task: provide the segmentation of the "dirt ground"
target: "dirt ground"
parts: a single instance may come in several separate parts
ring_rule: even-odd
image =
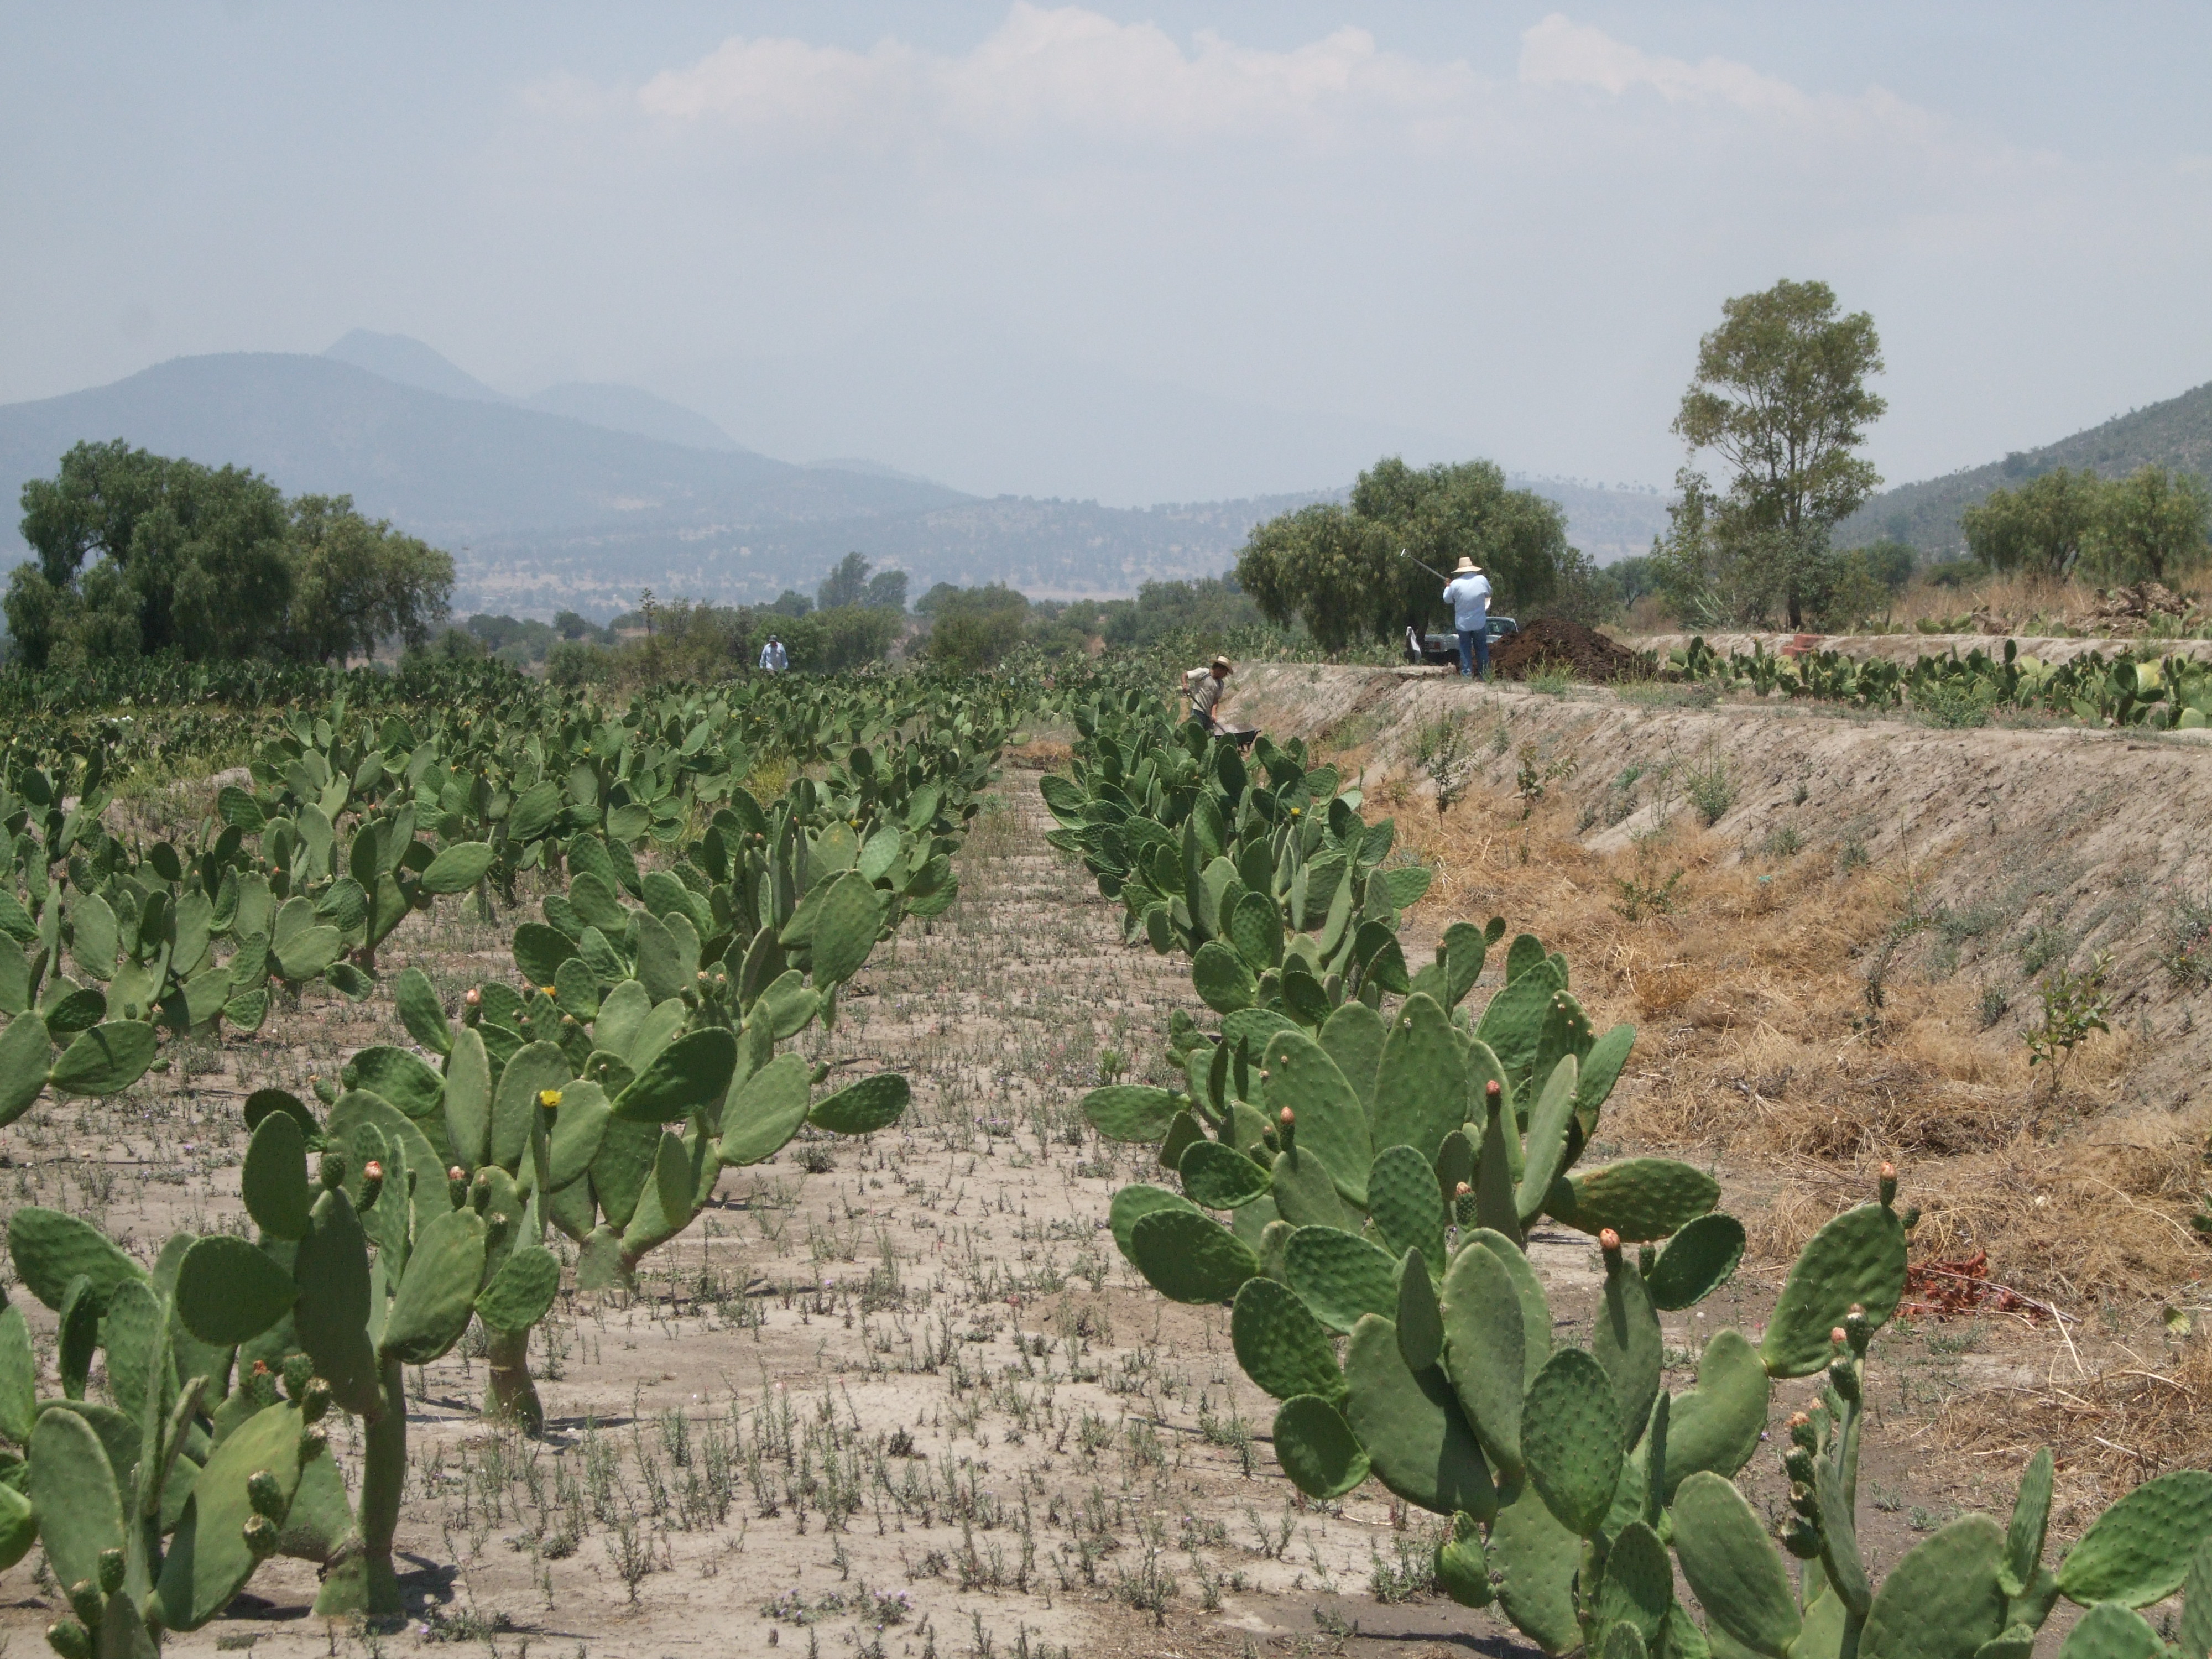
[[[1268,1402],[1230,1355],[1225,1310],[1167,1305],[1121,1261],[1104,1226],[1111,1192],[1158,1171],[1085,1129],[1076,1103],[1107,1074],[1162,1081],[1169,1011],[1193,1006],[1185,966],[1120,943],[1115,908],[1045,844],[1035,771],[1012,768],[962,856],[963,897],[929,927],[910,925],[863,970],[820,1057],[850,1070],[905,1069],[916,1100],[903,1124],[864,1145],[804,1138],[763,1168],[725,1176],[714,1210],[662,1255],[635,1297],[565,1297],[533,1355],[551,1422],[535,1443],[484,1423],[481,1352],[468,1346],[413,1380],[404,1630],[326,1629],[308,1616],[313,1569],[272,1563],[234,1610],[171,1652],[376,1653],[463,1643],[495,1654],[967,1656],[1449,1654],[1521,1652],[1501,1622],[1425,1589],[1435,1522],[1370,1485],[1336,1505],[1306,1504],[1273,1468]],[[1408,925],[1416,940],[1496,911],[1565,948],[1599,1023],[1635,1018],[1642,1034],[1600,1151],[1667,1147],[1711,1164],[1760,1254],[1704,1308],[1668,1319],[1671,1387],[1682,1388],[1711,1330],[1760,1323],[1795,1240],[1870,1188],[1874,1161],[1903,1150],[1929,1256],[1989,1258],[2035,1305],[1907,1319],[1881,1339],[1862,1530],[1880,1569],[1961,1508],[2002,1509],[2038,1437],[2062,1445],[2060,1531],[2167,1462],[2212,1461],[2174,1413],[2212,1385],[2187,1324],[2204,1255],[2185,1224],[2203,1141],[2192,994],[2166,985],[2148,937],[2182,894],[2203,891],[2212,756],[2188,744],[2058,732],[1934,732],[1906,725],[1455,686],[1368,672],[1277,667],[1240,673],[1237,712],[1345,753],[1440,880]],[[41,1106],[0,1136],[0,1208],[40,1201],[95,1218],[149,1260],[172,1229],[239,1228],[240,1102],[264,1082],[294,1086],[400,1028],[390,1007],[311,999],[250,1041],[182,1045],[171,1071],[112,1103]],[[2109,946],[2126,999],[2045,1106],[2005,1019],[1981,1027],[1978,987],[2021,984],[2020,939],[2057,927],[2072,954]],[[385,964],[421,963],[451,997],[480,977],[509,975],[508,929],[451,915],[410,921]],[[1578,1236],[1539,1231],[1533,1249],[1568,1338],[1591,1304],[1595,1255]],[[58,1600],[25,1563],[0,1581],[0,1650],[35,1653]],[[1455,714],[1474,737],[1463,798],[1438,815],[1419,735]],[[2033,1219],[2097,1180],[2127,1225],[2067,1226],[2039,1263]],[[1735,794],[1705,827],[1685,775],[1717,759]],[[1957,916],[1994,907],[1977,927],[1896,928],[1899,917]],[[1779,1474],[1764,1456],[1747,1473],[1761,1499],[1779,1501]],[[50,1364],[52,1316],[32,1310]]]

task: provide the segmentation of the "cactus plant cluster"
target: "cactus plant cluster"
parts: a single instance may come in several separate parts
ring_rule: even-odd
[[[2203,1658],[2212,1621],[2212,1474],[2183,1471],[2146,1484],[2101,1517],[2054,1573],[2040,1565],[2051,1479],[2048,1453],[2029,1467],[2009,1532],[1968,1516],[1915,1547],[1877,1586],[1856,1544],[1855,1507],[1868,1346],[1903,1297],[1909,1227],[1887,1167],[1876,1199],[1834,1218],[1804,1247],[1759,1340],[1723,1328],[1705,1344],[1690,1389],[1664,1387],[1661,1313],[1692,1307],[1732,1276],[1746,1240],[1705,1171],[1655,1158],[1580,1167],[1635,1036],[1626,1024],[1599,1037],[1569,989],[1565,959],[1522,934],[1479,1014],[1466,1003],[1505,926],[1448,927],[1432,961],[1409,973],[1395,927],[1401,902],[1377,861],[1389,837],[1296,750],[1259,750],[1265,781],[1250,779],[1230,743],[1168,724],[1135,700],[1091,706],[1075,777],[1047,787],[1061,839],[1128,908],[1131,935],[1190,952],[1195,994],[1220,1018],[1214,1031],[1178,1010],[1169,1038],[1182,1089],[1109,1085],[1085,1098],[1087,1117],[1109,1139],[1155,1145],[1167,1182],[1123,1188],[1110,1208],[1115,1243],[1147,1282],[1171,1300],[1231,1305],[1231,1339],[1245,1375],[1279,1401],[1273,1443],[1285,1474],[1314,1498],[1339,1498],[1371,1477],[1404,1501],[1450,1518],[1434,1563],[1437,1584],[1466,1606],[1493,1606],[1545,1651],[1630,1659],[2025,1656],[2057,1598],[2091,1607],[2063,1651],[2071,1659],[2168,1651],[2136,1611],[2195,1579],[2180,1651]],[[1526,1231],[1542,1218],[1593,1237],[1605,1270],[1588,1347],[1559,1345],[1547,1291],[1525,1253]],[[1765,1437],[1776,1382],[1820,1379],[1790,1427],[1790,1514],[1775,1534],[1734,1485]],[[1677,1564],[1703,1620],[1675,1597]]]
[[[184,1267],[192,1250],[210,1242],[173,1237],[150,1274],[88,1224],[56,1212],[25,1207],[9,1218],[9,1248],[20,1281],[59,1316],[61,1395],[39,1399],[32,1343],[21,1310],[0,1299],[0,1571],[14,1565],[39,1544],[69,1607],[48,1629],[49,1644],[65,1659],[131,1659],[155,1652],[166,1632],[194,1630],[222,1612],[288,1534],[302,1484],[336,1480],[319,1424],[331,1396],[302,1361],[276,1373],[264,1364],[241,1369],[232,1346],[214,1346],[197,1334],[182,1305]],[[103,1361],[111,1401],[86,1397],[94,1358]]]
[[[21,1209],[9,1224],[17,1273],[60,1318],[63,1402],[33,1402],[32,1354],[19,1310],[0,1315],[0,1443],[1,1567],[40,1542],[82,1606],[52,1633],[58,1651],[135,1652],[222,1609],[254,1561],[277,1549],[323,1565],[322,1613],[399,1612],[392,1554],[406,1462],[402,1368],[446,1354],[474,1319],[486,1332],[495,1401],[533,1429],[543,1419],[526,1362],[529,1335],[559,1294],[556,1229],[576,1242],[583,1288],[627,1285],[641,1258],[690,1224],[723,1170],[769,1158],[804,1127],[857,1136],[896,1121],[909,1097],[903,1077],[879,1074],[822,1093],[826,1071],[778,1048],[836,1016],[838,992],[904,917],[940,912],[957,891],[949,861],[1006,733],[1004,698],[951,699],[933,709],[874,692],[828,700],[772,738],[811,769],[765,810],[741,784],[759,711],[642,699],[622,726],[580,726],[565,734],[604,762],[568,765],[558,807],[545,811],[543,781],[504,795],[388,719],[374,745],[345,747],[343,709],[295,723],[253,769],[257,789],[227,788],[197,848],[131,848],[99,826],[96,759],[79,780],[87,805],[27,836],[23,797],[13,797],[28,953],[0,889],[0,923],[30,994],[64,955],[104,993],[17,1000],[0,1048],[9,1120],[43,1090],[109,1094],[135,1081],[155,1059],[155,1020],[192,1029],[195,986],[210,973],[234,988],[216,1010],[237,1018],[238,971],[365,985],[384,918],[532,867],[568,877],[512,935],[520,985],[487,981],[467,993],[457,1024],[418,969],[395,976],[392,998],[416,1046],[363,1048],[311,1104],[277,1089],[249,1097],[241,1190],[257,1237],[178,1236],[150,1276],[92,1227],[51,1211]],[[82,1423],[108,1460],[123,1577],[108,1584],[106,1533],[55,1494],[80,1486]],[[355,1497],[306,1425],[332,1403],[362,1419],[363,1456]],[[113,996],[134,988],[127,1021],[56,1020],[53,1006]],[[105,1346],[114,1405],[83,1400],[94,1352]],[[95,1074],[81,1047],[116,1049],[118,1030],[142,1045]],[[520,740],[524,757],[560,757],[543,728]],[[210,965],[215,939],[236,945],[230,964]],[[286,1423],[296,1445],[287,1462],[271,1450]],[[632,841],[655,845],[658,867],[641,868]],[[0,1000],[9,993],[9,945],[0,943]],[[75,1040],[52,1060],[53,1030]]]

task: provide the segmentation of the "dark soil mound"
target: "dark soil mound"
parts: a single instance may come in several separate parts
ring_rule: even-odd
[[[1551,664],[1566,667],[1577,679],[1598,683],[1641,677],[1651,672],[1643,656],[1583,625],[1561,619],[1541,618],[1531,621],[1491,651],[1490,660],[1493,674],[1498,678],[1520,680]]]

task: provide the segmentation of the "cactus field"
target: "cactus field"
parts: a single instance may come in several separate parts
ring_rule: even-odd
[[[1340,723],[1285,720],[1243,755],[1109,673],[1057,684],[891,678],[665,690],[611,704],[485,676],[410,697],[332,680],[252,714],[249,764],[195,775],[106,708],[32,710],[8,754],[0,801],[0,1651],[377,1653],[459,1642],[497,1653],[994,1655],[1523,1652],[1690,1656],[2204,1655],[2212,1638],[2212,1474],[2137,1451],[2115,1470],[2075,1423],[2036,1450],[2064,1352],[2081,1407],[2105,1422],[2123,1353],[2186,1394],[2191,1264],[2167,1277],[2166,1352],[2040,1282],[1958,1326],[1936,1316],[1927,1273],[1962,1255],[1940,1158],[1877,1127],[1808,1166],[1701,1133],[1655,1082],[1676,1024],[1615,993],[1607,942],[1486,902],[1409,768]],[[1521,820],[1570,793],[1571,754],[1531,749],[1518,772]],[[2011,1434],[1973,1415],[2043,1366]],[[167,738],[179,752],[207,732],[182,697]]]

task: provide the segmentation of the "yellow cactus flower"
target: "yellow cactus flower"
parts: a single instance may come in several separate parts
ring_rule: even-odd
[[[562,1099],[562,1090],[549,1088],[539,1091],[538,1097],[539,1105],[546,1109],[555,1109],[560,1105]]]

